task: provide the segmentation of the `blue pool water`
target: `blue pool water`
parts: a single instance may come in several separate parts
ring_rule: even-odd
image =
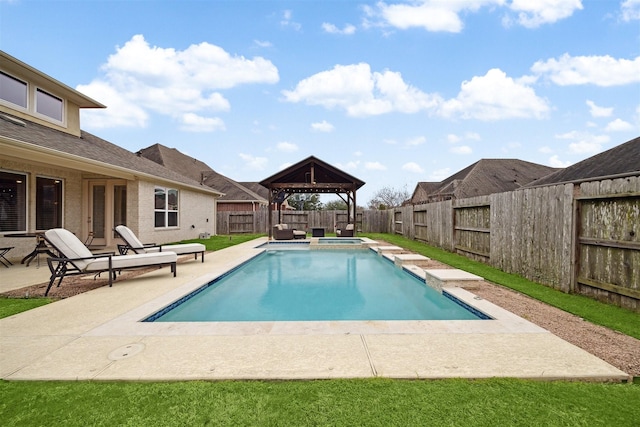
[[[206,285],[160,312],[150,316],[147,321],[175,322],[180,321],[274,321],[345,320],[475,320],[483,318],[466,309],[460,304],[429,287],[419,279],[369,250],[337,250],[326,251],[272,250],[263,253],[231,272]]]

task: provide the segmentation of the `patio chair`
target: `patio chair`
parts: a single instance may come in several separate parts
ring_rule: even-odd
[[[59,279],[57,286],[59,287],[64,277],[92,273],[97,275],[102,272],[109,272],[109,286],[112,287],[112,282],[116,277],[116,271],[127,269],[169,265],[174,277],[176,277],[177,255],[173,252],[163,252],[116,256],[112,253],[93,254],[75,235],[66,229],[59,228],[47,230],[44,235],[44,239],[61,255],[46,259],[51,273],[49,284],[45,292],[46,297],[57,277]]]
[[[126,225],[117,225],[114,230],[126,244],[123,245],[119,244],[118,247],[120,254],[125,255],[130,250],[137,254],[165,252],[173,252],[179,255],[190,254],[194,254],[196,261],[198,253],[200,253],[202,262],[204,262],[204,254],[206,250],[205,245],[198,243],[194,243],[167,245],[158,245],[154,243],[143,244],[131,230]]]
[[[354,224],[347,224],[345,228],[343,229],[337,229],[336,232],[337,237],[354,237]]]

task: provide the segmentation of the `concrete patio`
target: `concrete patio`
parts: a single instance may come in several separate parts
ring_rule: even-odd
[[[179,264],[176,279],[164,268],[127,280],[116,280],[112,288],[103,287],[0,320],[0,377],[7,380],[140,380],[303,379],[385,377],[396,378],[507,377],[604,381],[621,381],[629,379],[627,374],[543,329],[459,288],[450,288],[452,294],[492,316],[494,320],[462,321],[273,322],[163,323],[140,323],[141,319],[260,252],[256,247],[267,239],[261,239],[205,255],[205,262],[189,261]],[[0,292],[48,280],[47,266],[36,267],[19,265],[0,269]]]

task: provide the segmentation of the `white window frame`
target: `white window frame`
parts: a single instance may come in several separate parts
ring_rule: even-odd
[[[154,228],[158,229],[162,229],[173,228],[171,229],[179,228],[180,224],[179,206],[180,200],[180,191],[175,188],[167,187],[155,186],[154,191]],[[165,202],[163,208],[157,208],[156,203],[155,195],[158,190],[161,190],[165,196],[164,200]],[[175,192],[177,196],[177,200],[175,205],[175,209],[170,209],[169,204],[169,192]],[[175,213],[176,217],[176,225],[169,225],[169,216],[170,212],[171,214]],[[159,226],[156,223],[156,215],[161,213],[163,214],[163,225]]]
[[[39,87],[35,87],[33,93],[33,114],[41,118],[56,124],[65,124],[66,114],[66,100],[62,97],[58,96],[43,88]],[[40,92],[47,96],[61,101],[61,120],[38,111],[38,92]]]
[[[10,106],[10,107],[22,110],[27,111],[29,110],[30,102],[30,97],[29,92],[30,86],[28,82],[9,73],[4,70],[0,70],[4,75],[8,77],[24,84],[26,89],[26,106],[19,105],[12,102],[3,98],[0,98],[0,103],[4,105]]]
[[[23,176],[24,178],[24,195],[23,195],[25,199],[23,216],[24,214],[24,229],[14,230],[8,230],[2,232],[4,233],[15,233],[26,232],[29,227],[29,197],[30,177],[29,173],[21,171],[17,171],[4,169],[0,169],[0,171],[11,174]]]
[[[34,193],[34,204],[35,222],[35,226],[37,229],[38,221],[38,198],[37,194],[38,186],[38,178],[51,180],[55,181],[59,181],[60,185],[60,222],[59,227],[64,227],[65,195],[65,183],[64,179],[57,177],[48,176],[40,175],[36,175],[35,180]],[[37,231],[47,231],[45,229]]]

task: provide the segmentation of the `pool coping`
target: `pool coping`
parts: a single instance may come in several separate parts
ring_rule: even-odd
[[[491,316],[494,320],[447,321],[287,322],[187,322],[139,323],[141,319],[158,308],[256,255],[255,241],[206,255],[204,265],[198,261],[179,264],[178,277],[174,278],[161,270],[115,284],[113,288],[104,287],[0,320],[0,377],[9,380],[140,380],[303,379],[385,377],[394,378],[470,378],[507,377],[604,381],[624,381],[629,379],[627,374],[543,329],[461,288],[452,288],[447,291]]]

